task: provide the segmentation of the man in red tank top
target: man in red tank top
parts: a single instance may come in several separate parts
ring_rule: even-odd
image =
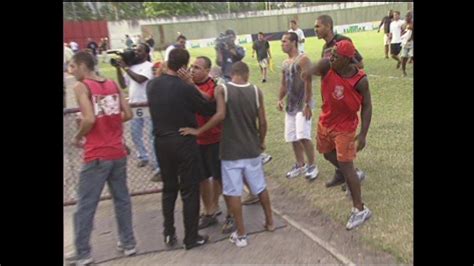
[[[370,124],[372,113],[371,97],[367,77],[364,71],[350,62],[356,54],[354,46],[348,39],[337,42],[332,50],[330,59],[321,59],[313,70],[313,74],[320,76],[322,81],[321,92],[323,102],[317,132],[317,150],[324,155],[325,159],[331,162],[336,168],[340,169],[349,188],[353,203],[351,216],[346,225],[347,230],[357,227],[370,218],[372,213],[362,201],[360,181],[353,162],[356,156],[356,151],[360,151],[365,147],[367,134]],[[358,112],[361,107],[361,128],[359,134],[356,134],[359,120]]]
[[[129,106],[115,82],[98,76],[94,73],[94,59],[92,55],[86,52],[79,52],[73,56],[70,66],[70,70],[78,82],[74,87],[74,91],[82,116],[78,132],[71,141],[73,145],[84,150],[84,161],[79,177],[77,210],[74,215],[75,248],[76,254],[65,259],[68,263],[78,265],[87,265],[93,262],[89,240],[92,232],[94,216],[105,183],[108,183],[114,202],[118,224],[119,238],[118,247],[127,257],[136,253],[136,243],[133,231],[131,203],[127,185],[127,155],[123,139],[123,122],[131,119],[133,115]]]

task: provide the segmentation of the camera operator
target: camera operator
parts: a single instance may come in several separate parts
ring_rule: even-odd
[[[229,29],[225,31],[225,36],[217,38],[216,55],[217,59],[216,61],[217,65],[221,66],[223,75],[224,78],[227,82],[231,80],[231,68],[233,63],[240,61],[244,58],[245,54],[245,50],[240,46],[235,44],[236,35],[234,31]],[[224,41],[220,41],[221,38]]]
[[[123,59],[123,58],[118,59],[115,65],[117,72],[118,81],[122,89],[125,89],[128,84],[129,88],[129,103],[139,103],[148,102],[146,92],[147,82],[153,78],[153,74],[152,70],[153,64],[147,60],[150,50],[149,46],[144,43],[140,43],[135,50],[135,59],[127,65]],[[154,152],[153,137],[151,137],[151,125],[150,127],[150,156],[152,158],[149,158],[147,151],[143,142],[143,129],[146,123],[151,124],[151,120],[150,117],[142,117],[137,113],[134,119],[130,122],[131,126],[131,134],[132,140],[138,152],[138,162],[137,167],[144,167],[149,163],[149,159],[151,159],[151,165],[154,170],[154,179],[160,175],[160,168]],[[122,68],[125,72],[125,75],[122,74]]]

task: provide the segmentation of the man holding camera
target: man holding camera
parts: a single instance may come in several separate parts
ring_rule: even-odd
[[[147,60],[150,49],[147,44],[142,43],[137,46],[135,53],[135,59],[132,65],[127,65],[122,58],[118,60],[118,65],[116,65],[118,81],[122,89],[124,90],[128,83],[129,89],[129,103],[147,103],[146,87],[149,80],[153,79],[153,74],[152,70],[153,64]],[[132,140],[138,152],[138,162],[137,167],[144,167],[149,163],[149,159],[147,151],[143,142],[143,129],[146,122],[151,126],[151,121],[150,117],[144,117],[142,112],[138,112],[139,108],[137,108],[136,117],[131,122],[131,132]],[[154,152],[153,138],[150,131],[150,146],[151,165],[154,170],[154,176],[152,181],[157,181],[160,174],[160,168]],[[125,72],[125,75],[122,74],[122,68]]]
[[[232,64],[239,61],[243,59],[245,55],[245,51],[242,47],[235,44],[236,36],[233,30],[228,29],[225,33],[225,36],[218,38],[216,48],[216,55],[217,59],[216,61],[217,65],[221,66],[224,80],[227,82],[231,80],[231,75],[230,75]]]

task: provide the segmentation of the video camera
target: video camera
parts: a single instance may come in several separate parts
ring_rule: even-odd
[[[233,33],[229,33],[225,32],[227,33],[220,33],[219,37],[215,39],[215,48],[218,49],[224,49],[227,45],[227,47],[231,47],[235,46],[234,39],[235,41],[235,34]]]
[[[137,58],[134,50],[130,49],[125,49],[127,50],[109,50],[105,53],[110,54],[114,54],[118,55],[127,66],[131,66],[136,64],[137,62]],[[110,64],[115,67],[119,66],[119,64],[116,58],[111,58],[110,60]]]

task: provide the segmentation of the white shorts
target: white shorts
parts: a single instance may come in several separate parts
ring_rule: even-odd
[[[304,117],[303,112],[298,112],[295,116],[289,115],[286,111],[285,122],[285,142],[294,142],[302,139],[306,139],[311,140],[311,131],[312,119],[308,120]]]
[[[413,44],[408,44],[402,47],[401,56],[402,57],[406,58],[413,57]]]
[[[268,59],[266,58],[262,59],[264,60],[259,61],[259,64],[261,68],[267,68],[268,64]]]
[[[390,40],[387,35],[389,35],[384,33],[384,45],[390,45]]]
[[[223,194],[227,196],[241,196],[243,189],[243,178],[245,178],[252,194],[257,195],[261,193],[266,187],[266,183],[264,175],[262,160],[260,156],[255,158],[236,160],[221,160],[222,183],[223,187]]]

